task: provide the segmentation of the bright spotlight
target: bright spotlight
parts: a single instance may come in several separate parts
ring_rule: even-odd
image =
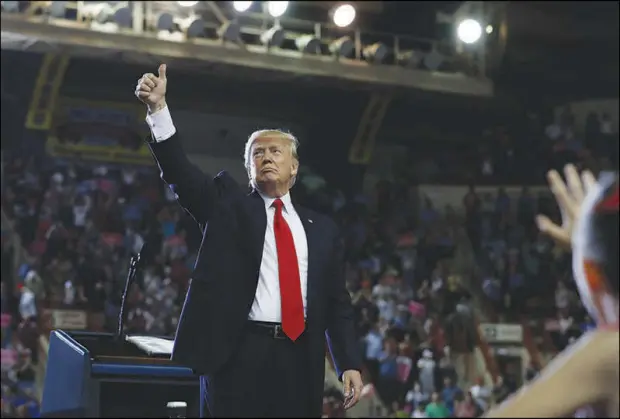
[[[459,23],[457,30],[457,36],[463,43],[468,44],[472,44],[478,41],[482,34],[482,28],[479,22],[475,20],[471,19],[466,19]]]
[[[183,7],[190,7],[194,6],[199,2],[197,1],[177,1],[178,4]]]
[[[354,7],[350,4],[343,4],[338,6],[334,9],[332,18],[335,25],[339,27],[346,27],[350,25],[355,19],[356,15],[356,11]]]
[[[277,18],[283,15],[286,11],[288,7],[289,3],[288,1],[271,1],[267,2],[267,10],[270,16]]]
[[[246,11],[251,7],[252,3],[252,1],[233,1],[233,6],[236,11],[241,13]]]
[[[487,25],[485,30],[487,34],[491,34],[493,31],[493,26],[491,25]]]

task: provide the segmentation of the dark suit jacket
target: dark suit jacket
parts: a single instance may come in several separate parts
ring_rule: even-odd
[[[247,195],[247,189],[241,187],[224,171],[212,179],[188,161],[177,134],[168,140],[158,143],[150,143],[151,150],[161,170],[162,179],[173,188],[181,205],[192,215],[203,231],[203,240],[177,329],[172,359],[205,375],[216,373],[226,361],[239,341],[255,296],[262,256],[267,218],[263,200],[255,191]],[[338,375],[349,369],[361,370],[361,358],[355,333],[354,314],[345,283],[342,267],[341,243],[336,224],[327,217],[295,205],[304,227],[308,245],[307,312],[307,328],[312,376],[309,388],[317,416],[320,416],[324,378],[325,339],[326,335]]]

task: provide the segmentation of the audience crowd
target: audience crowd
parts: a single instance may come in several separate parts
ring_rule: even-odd
[[[504,371],[491,387],[478,369],[473,356],[478,337],[476,321],[479,312],[497,321],[516,322],[532,317],[546,320],[541,334],[549,334],[549,347],[560,350],[594,324],[583,309],[573,285],[569,258],[538,232],[532,220],[538,211],[554,215],[555,207],[551,198],[525,187],[516,201],[500,186],[495,193],[479,193],[475,185],[495,183],[522,185],[543,180],[545,170],[573,161],[598,170],[617,163],[598,157],[617,145],[617,135],[609,127],[607,116],[589,118],[584,137],[577,135],[568,109],[545,127],[534,114],[529,117],[530,124],[517,131],[503,128],[489,131],[468,156],[442,151],[433,161],[402,173],[401,180],[379,182],[371,193],[354,195],[302,182],[296,188],[296,196],[323,211],[331,213],[341,226],[345,245],[346,279],[357,315],[360,346],[366,360],[365,376],[393,417],[474,417],[513,392],[520,384],[519,371]],[[201,237],[198,228],[176,203],[174,194],[161,181],[154,167],[143,168],[15,157],[4,165],[2,199],[2,412],[8,416],[31,417],[38,415],[33,387],[34,366],[39,362],[39,333],[48,333],[50,327],[66,327],[66,322],[93,330],[114,330],[129,257],[149,242],[145,268],[128,295],[129,311],[127,330],[157,335],[173,335]],[[431,198],[411,193],[410,183],[446,176],[438,168],[458,166],[460,179],[469,179],[472,185],[462,200],[462,206],[437,208]],[[326,388],[324,417],[344,417],[341,393]],[[555,297],[555,313],[549,313],[548,296]],[[84,317],[66,316],[67,310],[80,310]],[[537,366],[533,366],[526,379],[535,376]]]
[[[597,171],[618,167],[618,132],[608,113],[597,114],[592,112],[586,118],[585,126],[577,126],[576,117],[568,106],[554,113],[530,112],[523,118],[515,118],[510,122],[489,127],[477,138],[448,145],[453,152],[446,152],[446,144],[440,141],[419,143],[409,147],[409,154],[399,169],[400,175],[412,182],[426,184],[450,184],[467,182],[479,185],[539,185],[550,168],[561,168],[568,162],[576,163],[580,167],[588,167]]]
[[[38,335],[36,322],[24,321],[11,310],[10,299],[10,285],[13,272],[15,250],[13,246],[14,235],[11,229],[10,222],[4,215],[2,219],[1,238],[1,301],[0,328],[1,360],[0,366],[1,380],[1,404],[0,409],[2,417],[38,417],[38,403],[35,394],[35,369],[37,361],[36,340]]]
[[[127,167],[74,165],[52,160],[42,162],[17,158],[7,163],[4,170],[3,210],[11,221],[26,255],[12,272],[3,270],[2,283],[4,290],[17,292],[3,292],[3,311],[17,320],[15,326],[32,325],[35,333],[37,323],[44,334],[51,328],[76,328],[115,331],[129,256],[138,252],[147,240],[157,250],[146,255],[147,265],[128,295],[129,308],[127,332],[138,331],[156,335],[173,335],[199,241],[197,228],[181,211],[174,201],[174,196],[162,186],[153,169],[142,171]],[[29,350],[33,359],[39,354],[38,337],[31,337]]]
[[[594,325],[582,305],[573,281],[570,257],[539,232],[534,222],[536,214],[542,213],[558,219],[557,207],[545,187],[534,193],[528,186],[534,178],[541,185],[549,168],[561,169],[568,161],[597,172],[617,167],[618,134],[611,129],[608,115],[590,115],[584,135],[578,135],[570,109],[566,108],[545,127],[535,114],[528,115],[528,123],[518,130],[501,129],[489,130],[479,148],[469,147],[470,159],[463,159],[462,154],[442,152],[434,162],[439,176],[445,167],[458,168],[461,179],[469,179],[471,184],[458,207],[436,208],[430,197],[420,196],[415,211],[402,193],[408,189],[403,179],[378,185],[375,198],[376,206],[369,216],[352,215],[342,222],[352,257],[348,259],[349,279],[359,317],[368,371],[383,401],[395,416],[430,417],[474,417],[493,403],[500,402],[527,380],[534,378],[544,362],[531,355],[532,361],[523,374],[518,365],[508,363],[502,367],[490,388],[473,364],[472,351],[476,341],[475,317],[479,314],[492,322],[520,323],[532,329],[535,352],[554,355]],[[523,185],[519,196],[509,195],[503,186],[479,193],[475,185]],[[402,174],[421,183],[422,177],[434,174],[429,170]],[[457,374],[454,363],[457,359],[465,360]],[[555,307],[547,302],[555,300]]]

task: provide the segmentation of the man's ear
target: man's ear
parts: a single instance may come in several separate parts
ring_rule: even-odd
[[[293,159],[291,173],[293,177],[298,175],[299,163],[297,159]]]

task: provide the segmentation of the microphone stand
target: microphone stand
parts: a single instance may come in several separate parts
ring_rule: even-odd
[[[120,309],[116,334],[115,339],[118,340],[124,339],[124,328],[126,320],[126,300],[130,289],[135,279],[140,261],[142,251],[136,255],[132,255],[130,261],[129,267],[124,290],[122,296]]]

